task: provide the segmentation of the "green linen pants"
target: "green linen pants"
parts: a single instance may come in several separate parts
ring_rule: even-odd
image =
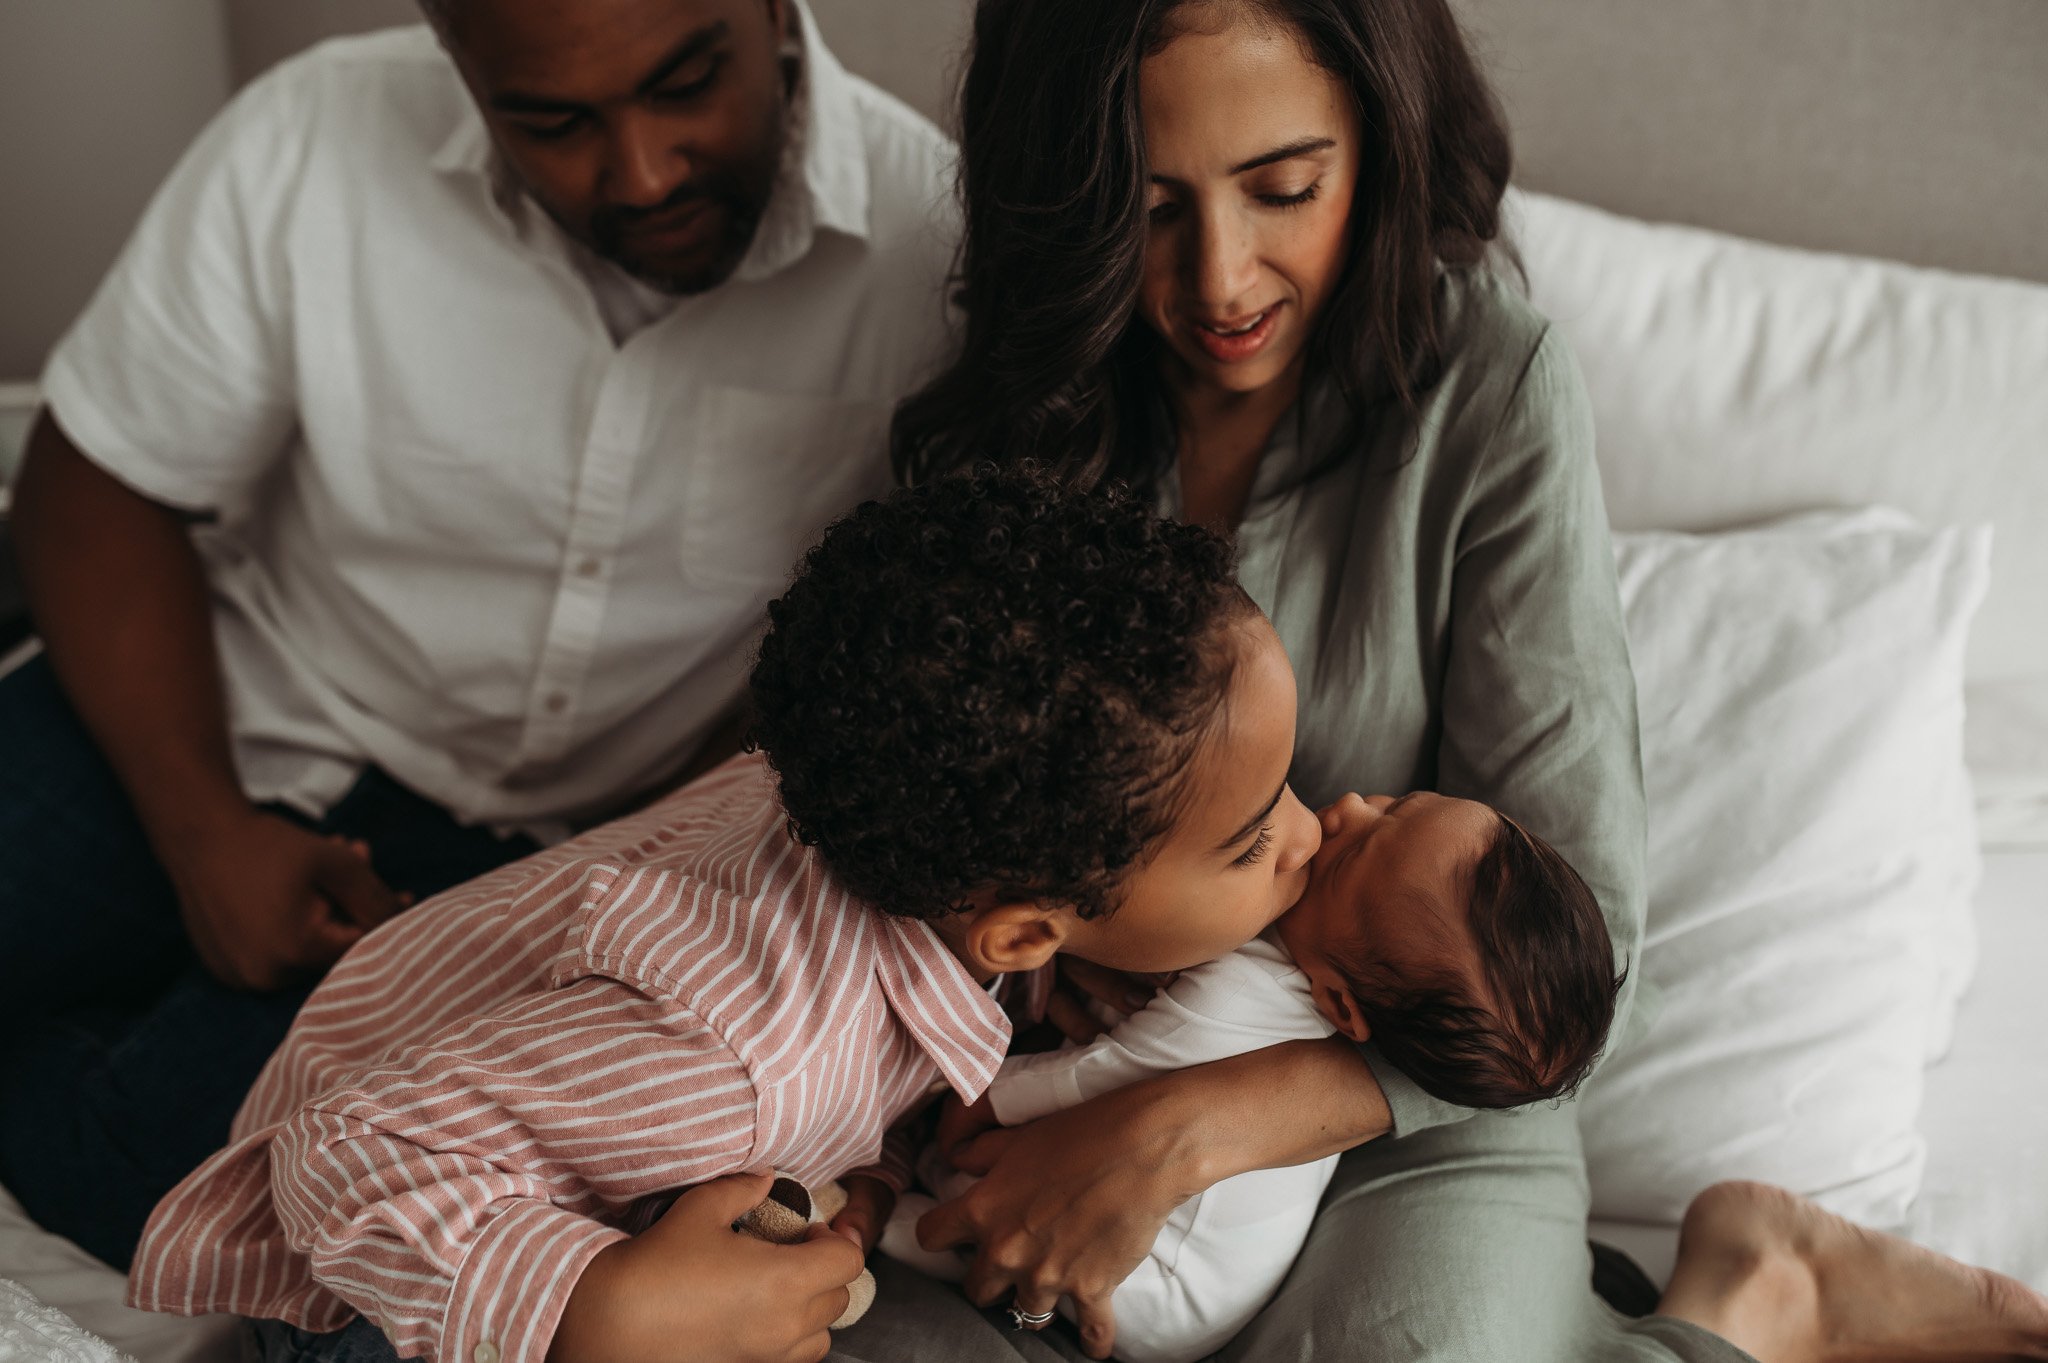
[[[1756,1363],[1747,1353],[1693,1325],[1660,1316],[1631,1321],[1593,1294],[1586,1229],[1589,1195],[1574,1111],[1567,1105],[1512,1114],[1489,1114],[1362,1147],[1343,1158],[1310,1238],[1276,1299],[1216,1360],[1228,1363]],[[867,1317],[836,1337],[832,1363],[1047,1363],[1085,1358],[1064,1322],[1035,1335],[1008,1330],[1000,1312],[978,1312],[957,1291],[878,1256],[873,1263],[881,1293]]]

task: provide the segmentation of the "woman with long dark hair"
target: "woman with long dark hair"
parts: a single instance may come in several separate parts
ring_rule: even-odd
[[[1244,586],[1273,619],[1302,688],[1293,787],[1314,806],[1350,790],[1434,789],[1491,803],[1559,848],[1595,891],[1624,961],[1641,943],[1646,845],[1635,702],[1584,390],[1570,352],[1497,270],[1510,139],[1445,0],[980,0],[963,106],[963,353],[895,421],[898,473],[925,480],[983,461],[1037,460],[1080,482],[1129,481],[1178,514],[1237,534]],[[924,1220],[925,1241],[978,1246],[967,1294],[1036,1318],[1071,1297],[1091,1355],[1114,1345],[1108,1299],[1177,1204],[1228,1175],[1347,1151],[1312,1235],[1280,1295],[1221,1357],[1250,1360],[1792,1360],[1875,1354],[2044,1356],[2043,1304],[2014,1284],[1855,1229],[1776,1189],[1723,1185],[1695,1202],[1674,1279],[1651,1315],[1625,1318],[1593,1292],[1584,1163],[1570,1104],[1506,1114],[1461,1111],[1431,1098],[1372,1051],[1340,1040],[1285,1045],[1133,1085],[1024,1127],[981,1135],[958,1162],[987,1178]],[[892,1270],[898,1302],[842,1340],[845,1356],[964,1360],[1015,1356],[990,1327]],[[1630,991],[1623,992],[1610,1045],[1628,1044]]]

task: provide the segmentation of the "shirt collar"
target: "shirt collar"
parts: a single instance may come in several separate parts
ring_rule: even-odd
[[[778,273],[808,254],[821,228],[866,241],[870,231],[870,186],[857,83],[822,41],[804,0],[792,0],[795,36],[788,53],[798,67],[788,107],[788,125],[781,167],[756,235],[734,278],[751,282]],[[457,123],[430,161],[441,174],[476,176],[486,183],[499,210],[523,233],[530,218],[525,198],[497,156],[482,117],[465,90]]]
[[[826,47],[803,0],[793,0],[797,73],[790,100],[788,131],[779,177],[753,242],[735,277],[741,280],[761,279],[780,271],[808,254],[820,227],[865,241],[869,234],[870,190],[862,115],[855,81]]]
[[[1003,1061],[1011,1035],[1011,1023],[995,998],[978,984],[928,923],[871,910],[879,921],[877,976],[893,1014],[934,1062],[944,1078],[965,1101],[974,1101],[988,1088]]]

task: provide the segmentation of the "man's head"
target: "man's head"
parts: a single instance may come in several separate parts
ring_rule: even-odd
[[[728,279],[744,257],[772,193],[786,140],[787,81],[780,52],[794,16],[788,0],[421,0],[484,118],[494,143],[517,182],[569,235],[649,284],[680,295],[708,290]]]
[[[1301,903],[1281,921],[1280,936],[1310,980],[1318,1008],[1354,1041],[1374,1038],[1387,1059],[1434,1095],[1467,1107],[1505,1108],[1571,1093],[1589,1070],[1604,1043],[1620,986],[1604,918],[1590,889],[1552,847],[1486,805],[1418,791],[1401,798],[1347,796],[1319,814],[1325,838]]]
[[[757,741],[776,771],[792,828],[855,894],[887,912],[929,919],[970,967],[983,974],[1036,967],[1060,950],[1133,972],[1177,970],[1228,952],[1259,933],[1299,897],[1320,831],[1286,786],[1296,720],[1294,678],[1271,626],[1236,585],[1228,544],[1205,530],[1160,519],[1126,495],[1072,492],[1032,470],[944,479],[868,503],[830,528],[776,604],[752,679]]]

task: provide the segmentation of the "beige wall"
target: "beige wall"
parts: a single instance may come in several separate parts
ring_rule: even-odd
[[[1636,216],[1690,222],[1790,244],[1887,256],[1924,264],[2048,281],[2048,0],[1456,0],[1511,111],[1523,183]],[[846,62],[945,123],[973,0],[811,0],[822,30]],[[322,34],[409,19],[413,0],[226,0],[238,80]]]
[[[1509,109],[1524,183],[1635,216],[1698,223],[1786,244],[1892,257],[1920,264],[2048,281],[2048,0],[1461,0]]]
[[[849,66],[885,86],[943,124],[957,56],[965,44],[972,0],[810,0],[812,11],[832,48]],[[412,0],[227,0],[235,78],[242,81],[311,42],[334,33],[418,20],[418,9]]]
[[[419,21],[419,12],[412,0],[224,0],[228,23],[229,52],[236,81],[241,84],[283,58],[320,39],[334,34]]]
[[[1698,223],[1781,242],[2048,281],[2048,0],[1460,0],[1514,119],[1524,183],[1638,216]],[[231,86],[322,35],[412,20],[413,0],[0,0],[0,355],[0,378],[32,372],[49,344],[80,306],[169,164]],[[972,0],[812,0],[822,31],[847,63],[944,121]]]
[[[48,348],[85,303],[150,196],[184,147],[222,103],[231,89],[221,0],[0,0],[0,380],[35,375]]]

